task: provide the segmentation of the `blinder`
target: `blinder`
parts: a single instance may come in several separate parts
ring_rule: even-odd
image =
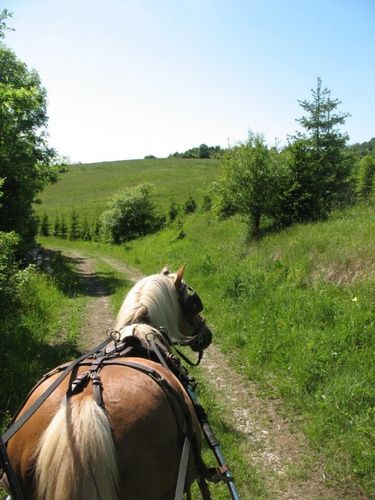
[[[196,352],[200,352],[207,348],[212,343],[212,332],[205,324],[204,319],[195,322],[194,317],[200,314],[203,309],[203,304],[199,296],[194,289],[183,282],[181,285],[180,300],[180,304],[185,317],[194,328],[193,336],[184,342],[185,345],[189,345],[192,350]]]
[[[187,297],[181,299],[181,306],[185,315],[189,318],[198,314],[203,311],[203,304],[200,298],[193,288],[185,285],[187,289],[188,293]]]

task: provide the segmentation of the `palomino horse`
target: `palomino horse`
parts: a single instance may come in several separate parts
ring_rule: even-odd
[[[144,357],[105,357],[120,343],[129,338],[138,338],[144,343],[154,342],[159,345],[158,351],[167,352],[164,339],[171,343],[192,343],[203,331],[203,349],[211,342],[211,334],[199,313],[203,307],[199,299],[183,281],[183,268],[173,275],[165,268],[162,272],[142,279],[130,290],[119,312],[115,325],[116,341],[106,347],[106,351],[84,365],[77,366],[70,378],[66,377],[24,424],[9,440],[7,449],[11,464],[25,499],[52,500],[150,500],[175,498],[176,484],[179,479],[180,462],[186,433],[192,441],[184,478],[184,490],[197,478],[200,464],[201,432],[191,401],[177,377],[164,366]],[[58,377],[58,368],[41,381],[31,393],[17,417],[18,420]],[[8,485],[5,476],[2,484]],[[98,368],[91,368],[96,363]]]

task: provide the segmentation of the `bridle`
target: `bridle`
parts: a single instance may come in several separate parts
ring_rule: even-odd
[[[179,304],[184,317],[192,328],[193,332],[192,336],[188,337],[183,340],[179,340],[177,343],[181,345],[188,346],[194,351],[200,353],[199,362],[205,349],[212,343],[212,333],[205,323],[205,318],[200,315],[204,307],[202,301],[196,291],[182,280],[177,289],[178,299]]]

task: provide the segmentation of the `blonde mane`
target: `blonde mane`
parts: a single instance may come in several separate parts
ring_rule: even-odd
[[[114,329],[119,331],[126,326],[137,322],[142,311],[147,312],[147,321],[143,321],[157,329],[162,326],[167,329],[170,340],[180,341],[185,337],[180,329],[181,314],[173,279],[173,275],[166,276],[162,274],[155,274],[142,279],[134,285],[127,295],[116,318]]]

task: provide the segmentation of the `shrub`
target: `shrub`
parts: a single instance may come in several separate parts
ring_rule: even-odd
[[[179,213],[179,207],[175,200],[172,200],[170,206],[168,216],[169,214],[169,218],[170,222],[173,222],[176,218]]]
[[[47,214],[44,214],[41,223],[40,230],[40,234],[43,236],[49,236],[50,232],[49,223],[49,219]]]
[[[370,155],[365,155],[361,160],[359,164],[358,181],[357,190],[360,197],[365,200],[369,198],[374,188],[375,172],[375,158]]]
[[[80,230],[78,216],[74,210],[72,210],[70,222],[70,226],[69,239],[71,240],[75,240],[79,239],[80,235]]]
[[[205,193],[203,194],[202,203],[202,209],[203,211],[207,211],[211,210],[212,206],[212,200],[211,196],[207,193]]]
[[[8,233],[4,232],[0,232],[0,317],[2,318],[5,313],[10,311],[10,306],[14,301],[15,294],[14,291],[14,276],[17,270],[16,259],[16,253],[20,240],[20,238],[13,232]]]
[[[193,197],[190,195],[188,199],[186,201],[184,205],[184,211],[186,214],[195,212],[197,207],[196,203]]]
[[[104,239],[116,243],[120,243],[131,240],[143,235],[154,232],[161,228],[165,223],[165,218],[156,212],[156,208],[151,198],[151,192],[152,186],[149,184],[142,184],[131,190],[115,195],[109,203],[109,209],[103,213],[100,220],[102,227],[101,229]]]

